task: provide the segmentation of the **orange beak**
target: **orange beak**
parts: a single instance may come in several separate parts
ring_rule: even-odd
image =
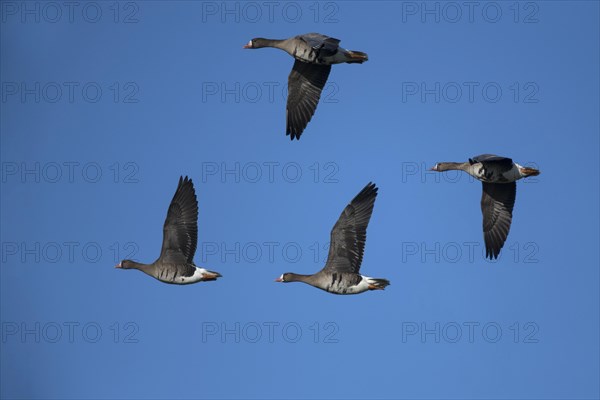
[[[275,282],[283,282],[283,280],[280,276],[279,278],[275,279]]]
[[[119,262],[116,266],[115,264],[115,268],[122,268],[121,262]]]

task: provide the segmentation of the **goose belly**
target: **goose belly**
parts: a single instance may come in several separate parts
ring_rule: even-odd
[[[163,282],[173,284],[179,284],[183,285],[188,284],[199,282],[203,277],[203,269],[197,267],[193,275],[189,276],[185,276],[176,269],[174,271],[166,270],[158,274],[157,279]]]
[[[369,285],[367,279],[361,276],[361,280],[357,283],[350,283],[347,278],[345,280],[343,275],[338,281],[334,273],[333,281],[323,290],[325,290],[331,293],[343,295],[357,294],[369,290]]]

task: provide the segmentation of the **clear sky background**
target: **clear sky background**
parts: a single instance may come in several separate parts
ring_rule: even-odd
[[[154,1],[55,3],[1,1],[1,11],[1,307],[0,396],[8,398],[599,398],[599,7],[595,1],[478,2],[472,6],[431,2],[303,2],[243,3]],[[283,38],[314,31],[341,39],[343,47],[369,53],[367,64],[334,66],[315,115],[298,143],[285,136],[285,90],[293,59],[277,49],[242,50],[252,37]],[[370,224],[361,273],[392,280],[386,291],[339,297],[301,284],[274,284],[281,272],[314,273],[323,267],[329,233],[343,208],[369,180],[381,187]],[[193,178],[199,202],[199,242],[195,263],[223,274],[217,282],[181,286],[165,285],[137,271],[118,271],[112,267],[123,257],[151,263],[160,253],[163,220],[181,174]],[[482,153],[496,153],[542,170],[540,177],[519,182],[511,232],[498,262],[485,261],[480,207],[481,184],[465,175],[427,173],[437,161],[462,161]]]

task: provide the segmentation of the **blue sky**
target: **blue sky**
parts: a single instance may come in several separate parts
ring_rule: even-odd
[[[0,396],[13,398],[599,398],[599,4],[591,1],[479,2],[470,9],[462,3],[412,2],[304,2],[248,3],[135,1],[131,2],[83,2],[77,4],[2,1],[1,5],[1,104],[2,220]],[[369,53],[367,64],[334,66],[314,117],[298,143],[285,137],[285,88],[293,60],[282,51],[241,49],[253,37],[281,38],[317,31],[341,39],[344,47]],[[301,284],[273,283],[282,272],[314,273],[323,267],[329,233],[343,208],[369,180],[381,187],[370,224],[361,273],[392,281],[385,291],[338,297]],[[159,254],[165,214],[181,174],[194,179],[199,203],[199,242],[195,262],[224,275],[216,282],[179,287],[163,284],[136,271],[116,271],[113,264],[126,257],[151,263]],[[479,204],[482,185],[466,176],[426,172],[437,161],[461,161],[482,153],[500,154],[542,170],[541,176],[519,182],[511,232],[498,262],[484,260]]]

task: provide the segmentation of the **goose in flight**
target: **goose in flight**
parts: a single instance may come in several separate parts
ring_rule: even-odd
[[[299,139],[314,113],[333,64],[346,63],[362,63],[368,60],[367,54],[359,51],[351,51],[339,47],[340,40],[317,33],[309,33],[282,40],[259,38],[253,38],[243,48],[250,49],[269,47],[281,49],[295,58],[295,62],[288,78],[288,94],[286,110],[286,135],[290,135],[290,140]]]
[[[387,279],[366,277],[359,273],[364,252],[367,226],[371,217],[378,189],[375,184],[369,182],[360,192],[345,208],[331,231],[330,246],[328,257],[324,269],[312,275],[302,275],[288,272],[281,275],[276,282],[302,282],[334,294],[356,294],[371,290],[382,290],[391,283]]]
[[[163,239],[162,248],[159,258],[151,264],[144,264],[129,260],[123,260],[115,267],[123,269],[137,269],[163,282],[173,284],[189,284],[204,281],[212,281],[222,276],[218,273],[195,266],[193,260],[197,245],[197,231],[198,205],[192,180],[187,177],[180,177],[177,189],[169,207],[163,230]]]
[[[483,216],[483,229],[486,252],[486,257],[493,259],[497,258],[507,238],[512,220],[512,214],[516,196],[516,181],[525,177],[540,175],[540,170],[519,165],[509,158],[489,154],[485,154],[471,158],[466,162],[461,163],[453,162],[439,162],[431,169],[435,171],[460,170],[469,174],[483,183],[483,191],[481,201],[481,208]]]

